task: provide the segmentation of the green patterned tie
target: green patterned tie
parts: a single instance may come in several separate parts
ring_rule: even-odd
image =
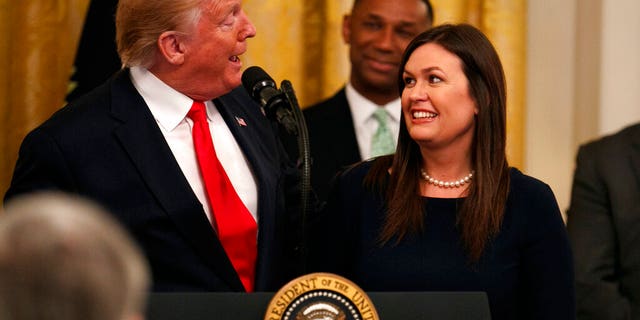
[[[379,108],[373,113],[373,117],[378,121],[378,127],[375,133],[372,138],[371,145],[371,157],[383,155],[395,153],[395,145],[393,136],[387,124],[388,116],[384,108]]]

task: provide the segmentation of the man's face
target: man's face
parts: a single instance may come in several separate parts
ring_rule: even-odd
[[[427,6],[422,0],[360,0],[350,15],[345,16],[343,23],[343,38],[350,47],[351,75],[350,81],[354,88],[364,95],[370,92],[397,94],[397,79],[401,57],[404,50],[414,36],[427,29],[431,24],[427,17]]]
[[[193,35],[186,44],[189,49],[188,56],[183,67],[188,69],[192,88],[188,89],[193,98],[207,100],[227,93],[241,83],[241,70],[242,64],[239,56],[245,52],[247,47],[246,39],[255,36],[255,28],[242,9],[240,0],[222,0],[213,1],[203,10],[201,18],[195,29]]]

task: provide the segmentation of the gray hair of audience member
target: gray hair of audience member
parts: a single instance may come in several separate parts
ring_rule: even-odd
[[[88,200],[60,193],[37,193],[19,197],[9,201],[0,217],[0,319],[9,320],[63,319],[68,320],[118,320],[143,318],[149,286],[149,267],[141,252],[132,239],[120,224],[102,208]]]

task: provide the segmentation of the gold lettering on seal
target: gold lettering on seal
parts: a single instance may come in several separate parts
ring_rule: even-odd
[[[275,307],[270,310],[271,315],[278,316],[273,320],[279,320],[281,315],[283,315],[286,308],[295,298],[309,291],[316,290],[318,285],[316,285],[317,277],[312,277],[299,280],[297,279],[291,282],[283,288],[286,288],[282,293],[275,297]]]
[[[333,319],[343,319],[348,314],[355,316],[359,314],[361,320],[379,320],[376,310],[369,298],[357,285],[347,279],[334,274],[326,273],[312,273],[294,279],[280,289],[271,300],[263,320],[281,320],[285,319],[294,320],[308,319],[307,317],[324,314],[325,308],[331,311]]]

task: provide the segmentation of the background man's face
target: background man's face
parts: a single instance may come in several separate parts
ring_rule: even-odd
[[[385,92],[392,92],[397,93],[397,79],[401,57],[404,50],[409,43],[416,35],[430,27],[430,22],[427,17],[427,6],[422,0],[360,0],[355,6],[351,14],[344,17],[343,25],[343,36],[345,41],[350,47],[351,75],[351,83],[359,92],[375,90],[380,93]]]

